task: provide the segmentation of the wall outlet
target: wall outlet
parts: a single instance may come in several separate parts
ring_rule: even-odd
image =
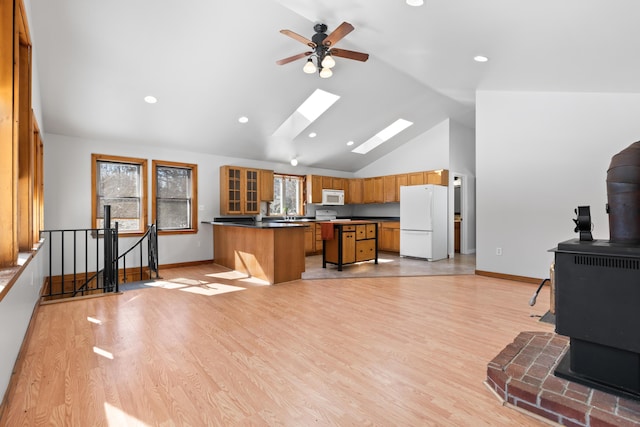
[[[497,256],[501,256],[502,254],[502,248],[498,247],[496,249],[496,254]]]

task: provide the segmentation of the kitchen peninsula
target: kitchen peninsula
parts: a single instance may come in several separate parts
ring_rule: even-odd
[[[213,225],[214,262],[218,264],[273,284],[300,279],[305,269],[305,257],[304,236],[306,225],[286,222],[220,222],[213,221],[204,223]]]

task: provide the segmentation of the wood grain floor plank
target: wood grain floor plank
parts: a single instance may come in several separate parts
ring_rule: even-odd
[[[535,307],[527,306],[535,285],[477,276],[388,277],[303,280],[272,286],[261,286],[225,277],[226,270],[213,265],[189,267],[164,271],[164,287],[128,291],[120,295],[40,306],[24,359],[0,426],[84,425],[195,425],[425,425],[487,426],[542,425],[539,421],[502,406],[483,384],[487,363],[523,330],[553,331],[553,326],[537,321],[548,307],[548,293],[542,292]],[[213,295],[206,292],[220,285],[237,286],[244,290]]]

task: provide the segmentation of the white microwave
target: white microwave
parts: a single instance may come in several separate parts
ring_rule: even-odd
[[[322,189],[322,205],[344,205],[344,190],[326,189]]]

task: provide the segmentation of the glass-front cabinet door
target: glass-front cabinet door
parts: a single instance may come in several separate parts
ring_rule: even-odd
[[[260,212],[259,191],[259,171],[254,169],[244,169],[245,185],[245,189],[244,194],[245,198],[244,205],[244,214],[257,214]]]

